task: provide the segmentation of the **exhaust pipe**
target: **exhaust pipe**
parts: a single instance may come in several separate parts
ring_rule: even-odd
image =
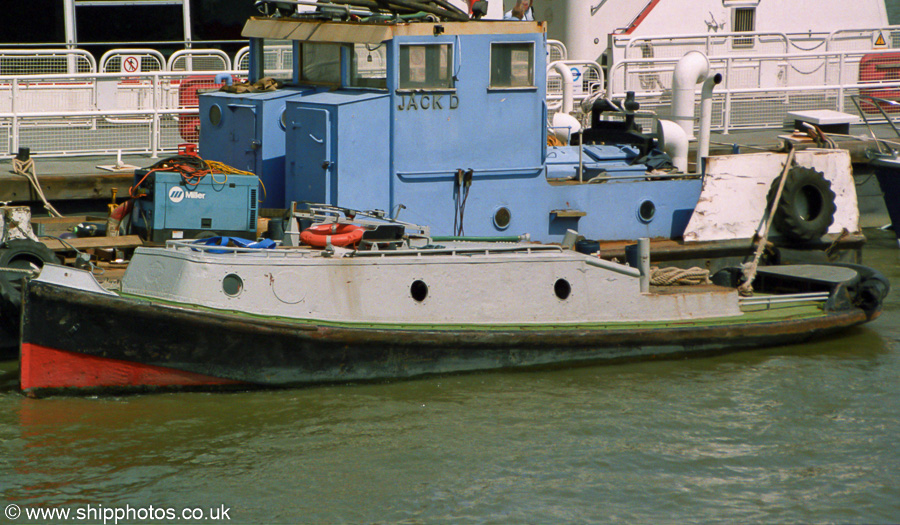
[[[695,98],[695,85],[705,81],[709,75],[710,64],[707,56],[698,51],[690,51],[681,58],[676,65],[673,76],[673,88],[672,120],[682,128],[689,141],[693,137]]]
[[[656,133],[661,147],[664,152],[672,158],[673,165],[682,173],[687,173],[688,169],[688,146],[689,140],[681,126],[673,121],[665,120],[658,120]]]
[[[700,127],[699,131],[698,144],[697,161],[698,171],[702,171],[700,168],[704,159],[709,156],[712,112],[712,93],[715,86],[721,82],[723,78],[721,73],[718,73],[706,79],[703,83],[701,94]]]

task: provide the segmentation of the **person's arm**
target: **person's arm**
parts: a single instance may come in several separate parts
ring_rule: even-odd
[[[515,7],[512,9],[511,13],[513,18],[521,20],[524,20],[527,12],[531,7],[531,0],[517,0]]]

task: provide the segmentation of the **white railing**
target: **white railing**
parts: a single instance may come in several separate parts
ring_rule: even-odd
[[[293,48],[291,44],[275,44],[273,45],[266,45],[264,51],[264,68],[267,75],[274,76],[278,78],[291,78],[293,67]],[[234,61],[235,69],[245,71],[249,71],[249,46],[245,46],[236,53]],[[380,58],[380,55],[375,54],[376,58]]]
[[[719,56],[744,52],[763,53],[767,54],[848,51],[859,51],[900,47],[900,26],[890,26],[883,28],[840,30],[829,33],[816,33],[744,32],[681,34],[647,36],[611,35],[611,64],[627,59],[679,57],[692,50],[700,51],[709,56]],[[884,40],[884,44],[878,44],[879,37]]]
[[[584,99],[589,98],[605,90],[605,79],[603,69],[594,61],[562,60],[549,63],[547,70],[547,94],[546,94],[548,110],[551,114],[557,111],[562,107],[563,97],[563,80],[560,74],[553,68],[554,64],[561,63],[571,70],[573,77],[573,102],[577,108]]]
[[[163,55],[157,50],[146,48],[134,48],[130,49],[115,49],[108,51],[101,56],[100,63],[100,72],[105,73],[117,72],[130,73],[152,71],[161,71],[165,70],[166,61]]]
[[[547,44],[547,62],[550,63],[557,61],[564,61],[568,59],[568,52],[564,43],[558,40],[548,39]]]
[[[238,70],[226,71],[239,80],[246,77],[247,50],[240,51],[233,62],[219,52],[206,55],[219,62],[212,70],[170,71],[169,67],[184,68],[189,57],[196,67],[204,57],[193,53],[176,54],[158,71],[148,71],[148,62],[161,60],[154,53],[124,49],[105,54],[99,73],[89,54],[76,50],[66,51],[45,50],[24,52],[0,50],[0,159],[14,155],[20,146],[29,146],[36,155],[87,155],[119,151],[152,154],[175,150],[180,142],[196,141],[197,90],[217,88],[214,78],[223,71],[219,67],[237,65]],[[710,56],[711,71],[722,73],[725,81],[714,89],[714,130],[727,131],[751,128],[782,127],[788,111],[823,109],[857,113],[849,97],[860,94],[900,99],[900,54],[890,48],[824,52],[731,54],[726,56]],[[578,102],[601,92],[620,100],[627,91],[634,91],[643,109],[655,111],[664,119],[670,115],[672,73],[679,57],[632,58],[614,64],[604,79],[604,70],[593,61],[564,61],[579,77],[573,88],[576,115],[586,120],[587,115],[578,115]],[[290,73],[292,58],[291,46],[275,46],[265,51],[266,70]],[[562,97],[562,77],[552,69],[547,76],[548,111],[557,111]],[[122,71],[126,57],[140,57],[141,72]],[[830,42],[853,41],[854,35],[832,34]],[[900,42],[888,30],[884,30],[885,39]],[[89,69],[81,73],[68,72],[74,64],[74,70]],[[869,117],[883,118],[873,109]]]
[[[232,63],[229,57],[223,51],[214,49],[187,49],[174,52],[170,57],[167,63],[167,71],[218,71],[220,72],[232,70]]]
[[[21,147],[29,147],[35,156],[87,155],[118,152],[157,154],[164,151],[175,151],[179,143],[196,141],[197,107],[196,90],[217,87],[213,80],[218,71],[167,72],[156,71],[123,75],[119,73],[63,74],[22,77],[0,75],[0,157],[10,158]],[[230,73],[239,79],[246,74],[234,71]]]
[[[884,45],[888,48],[895,48],[900,47],[900,26],[889,26],[884,28],[875,28],[844,30],[838,30],[830,33],[826,39],[826,47],[825,51],[834,51],[857,50],[863,49],[867,46],[870,48],[876,47],[879,36],[885,40]]]
[[[247,48],[241,49],[234,61],[222,50],[196,48],[180,50],[173,53],[167,61],[158,50],[146,48],[117,48],[104,52],[99,61],[99,67],[96,59],[86,51],[78,49],[0,49],[0,75],[33,75],[91,73],[99,72],[106,73],[120,72],[124,74],[155,71],[229,71],[242,68],[231,65],[237,63]],[[287,67],[291,65],[288,58]]]
[[[790,49],[789,37],[783,33],[705,33],[689,35],[613,37],[614,62],[627,59],[680,57],[689,51],[696,50],[708,55],[721,55],[730,53],[734,50],[749,49],[762,52],[775,53],[788,53]]]
[[[90,73],[98,71],[96,61],[92,55],[84,50],[52,49],[29,50],[11,49],[0,49],[0,74],[7,75],[51,74],[60,73]]]
[[[714,128],[726,132],[734,129],[782,127],[787,111],[827,109],[856,114],[856,108],[849,100],[849,96],[868,90],[884,90],[900,98],[900,91],[894,91],[900,81],[900,54],[890,49],[876,51],[866,50],[835,52],[710,56],[711,73],[721,73],[725,81],[714,89]],[[623,98],[628,91],[634,91],[642,108],[655,110],[661,118],[668,118],[670,112],[672,76],[678,57],[632,59],[619,62],[609,72],[608,88],[611,98]]]

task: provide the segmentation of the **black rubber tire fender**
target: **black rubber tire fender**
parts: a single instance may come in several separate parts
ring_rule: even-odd
[[[42,243],[26,239],[14,239],[6,243],[0,251],[0,268],[9,268],[38,270],[43,267],[44,263],[60,263],[55,253]],[[18,272],[4,272],[0,269],[0,323],[8,330],[17,331],[21,309],[23,279],[28,278],[25,274]]]
[[[787,179],[773,219],[773,226],[785,237],[796,242],[808,242],[819,238],[826,233],[833,222],[836,209],[835,194],[831,187],[831,182],[826,179],[823,173],[811,168],[794,166],[786,174]],[[768,201],[772,206],[782,176],[778,176],[773,182],[768,193]]]

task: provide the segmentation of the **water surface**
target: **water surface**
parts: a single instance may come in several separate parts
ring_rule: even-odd
[[[224,394],[173,394],[114,397],[28,399],[13,391],[14,375],[0,377],[0,505],[58,508],[115,507],[228,508],[232,523],[510,523],[661,523],[766,522],[891,523],[900,519],[900,456],[897,451],[900,428],[900,293],[892,291],[883,318],[829,341],[705,358],[556,370],[486,373],[390,383]],[[869,230],[865,259],[900,284],[899,251],[890,233]]]

